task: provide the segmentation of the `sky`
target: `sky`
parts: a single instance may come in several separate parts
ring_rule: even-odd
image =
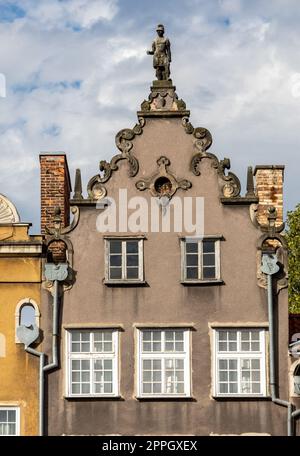
[[[210,150],[220,158],[230,157],[232,170],[245,185],[247,166],[259,164],[286,164],[284,196],[285,210],[292,210],[300,200],[300,170],[298,157],[300,146],[300,0],[116,0],[0,0],[0,192],[13,201],[21,216],[22,221],[33,222],[32,233],[39,233],[39,152],[66,152],[73,183],[76,168],[81,168],[84,190],[90,177],[98,173],[99,160],[108,160],[117,153],[114,140],[117,132],[124,128],[132,128],[136,122],[136,112],[147,95],[154,76],[151,57],[145,54],[155,36],[156,24],[163,23],[171,43],[172,53],[171,76],[179,97],[184,99],[191,112],[191,124],[208,128],[213,135],[213,145]]]

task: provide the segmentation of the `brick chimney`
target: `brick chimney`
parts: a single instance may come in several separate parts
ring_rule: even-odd
[[[60,207],[63,226],[67,226],[69,224],[70,216],[70,201],[71,184],[67,160],[65,153],[42,153],[40,157],[41,187],[41,233],[45,235],[45,225],[52,227],[53,225],[52,221],[53,219],[55,207]]]
[[[259,199],[257,217],[259,224],[264,225],[268,225],[267,215],[267,211],[270,206],[274,206],[277,210],[277,216],[276,225],[280,225],[283,221],[283,192],[284,170],[284,165],[259,165],[255,167],[254,174],[256,181],[256,194]]]

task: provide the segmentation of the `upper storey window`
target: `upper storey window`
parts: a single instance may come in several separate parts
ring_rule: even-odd
[[[106,281],[111,282],[139,282],[143,281],[143,239],[121,239],[116,238],[112,239],[106,239]]]
[[[183,282],[199,282],[220,281],[220,239],[210,238],[205,238],[200,240],[186,239],[182,241],[183,268],[182,275]]]

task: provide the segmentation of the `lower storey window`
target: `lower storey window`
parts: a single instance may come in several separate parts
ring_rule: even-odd
[[[189,329],[149,329],[139,330],[139,371],[138,396],[190,396],[190,375],[189,352]]]
[[[69,348],[68,355],[68,364],[69,368],[68,383],[68,396],[116,396],[118,393],[118,330],[73,330],[68,332],[68,344]]]
[[[215,396],[266,396],[266,371],[265,336],[265,330],[261,329],[245,329],[221,329],[215,330]]]
[[[19,408],[15,407],[0,407],[0,436],[14,436],[19,435]]]

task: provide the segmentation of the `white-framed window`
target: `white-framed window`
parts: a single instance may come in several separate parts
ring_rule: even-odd
[[[215,364],[215,379],[214,392],[215,396],[266,396],[267,392],[266,381],[266,333],[265,329],[257,328],[221,328],[214,330]]]
[[[5,406],[0,406],[0,436],[16,436],[20,435],[20,411],[19,407]]]
[[[131,238],[125,239],[116,238],[112,239],[105,239],[106,247],[106,281],[113,282],[118,282],[122,281],[126,282],[135,281],[143,281],[143,239],[137,239]]]
[[[114,329],[73,329],[67,331],[67,338],[68,356],[67,363],[68,367],[67,384],[67,396],[75,397],[88,396],[118,396],[119,392],[118,354],[119,344],[118,330]]]
[[[182,248],[182,280],[187,282],[190,281],[209,281],[220,280],[220,238],[209,238],[197,239],[187,238],[182,240],[181,244]]]
[[[166,328],[164,329],[147,328],[143,329],[138,329],[138,381],[137,393],[138,397],[189,397],[191,393],[190,380],[190,330],[179,328]]]

